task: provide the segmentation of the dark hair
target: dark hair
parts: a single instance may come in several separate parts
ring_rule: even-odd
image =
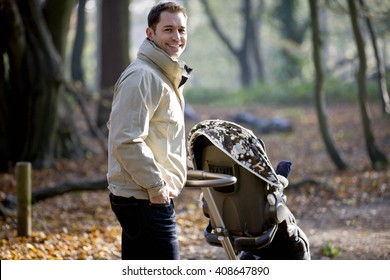
[[[160,2],[151,9],[148,15],[148,27],[152,28],[154,31],[160,19],[160,16],[161,12],[166,11],[173,13],[179,13],[179,12],[183,13],[186,18],[187,16],[185,7],[177,4],[178,3],[172,2]]]

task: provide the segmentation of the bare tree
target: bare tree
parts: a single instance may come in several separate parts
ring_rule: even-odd
[[[71,76],[73,81],[77,81],[81,82],[81,84],[85,85],[82,63],[82,57],[84,48],[85,36],[85,10],[86,0],[78,0],[77,16],[77,20],[76,33],[73,45],[71,63]]]
[[[130,61],[129,52],[130,45],[129,41],[130,23],[130,18],[129,8],[130,0],[116,0],[114,1],[101,1],[101,3],[98,7],[99,16],[101,21],[100,25],[101,29],[99,46],[100,70],[99,80],[100,96],[100,101],[98,106],[97,125],[104,130],[110,111],[113,91],[113,87],[121,72],[126,68]]]
[[[315,101],[317,116],[319,122],[319,126],[321,134],[329,155],[339,170],[343,170],[347,168],[347,165],[341,156],[334,144],[329,129],[327,119],[324,91],[323,88],[323,82],[324,78],[321,54],[321,39],[319,23],[318,6],[318,0],[309,0],[311,21],[312,33],[312,38],[313,58],[315,69],[316,78],[315,81]]]
[[[264,79],[264,75],[263,64],[260,53],[260,33],[261,13],[264,5],[263,0],[258,0],[257,6],[252,4],[252,0],[242,0],[242,20],[244,21],[243,28],[243,38],[240,47],[236,48],[229,37],[225,34],[220,25],[207,0],[201,0],[205,10],[206,14],[210,20],[211,26],[217,35],[237,60],[240,68],[241,86],[248,86]]]
[[[33,162],[35,166],[49,165],[57,157],[65,155],[70,156],[80,148],[80,143],[74,144],[77,138],[73,132],[72,127],[66,126],[67,122],[60,122],[58,105],[62,96],[63,68],[62,57],[65,51],[65,45],[71,11],[74,4],[74,0],[62,1],[53,1],[49,0],[42,3],[36,0],[17,1],[13,0],[0,0],[0,105],[1,109],[0,118],[0,169],[6,170],[17,161],[24,160]]]
[[[371,124],[369,116],[369,109],[367,103],[366,75],[366,70],[367,66],[365,50],[363,37],[362,37],[358,21],[358,14],[356,4],[354,0],[348,0],[348,5],[350,16],[351,23],[358,53],[359,61],[359,67],[357,75],[359,102],[360,110],[362,121],[363,128],[367,151],[369,155],[373,168],[377,169],[387,165],[387,159],[385,155],[379,150],[375,142],[375,139],[371,128]]]
[[[296,11],[302,7],[299,6],[303,1],[292,0],[286,1],[282,0],[276,5],[275,12],[280,24],[280,33],[285,42],[281,49],[281,57],[283,60],[283,70],[279,75],[283,78],[291,79],[296,78],[301,78],[302,69],[302,65],[300,62],[300,58],[295,54],[294,50],[303,43],[305,37],[306,31],[310,26],[309,20],[306,18],[301,24],[296,15]]]
[[[364,0],[360,0],[359,2],[363,11],[363,15],[365,19],[366,23],[370,36],[371,41],[373,48],[376,61],[378,76],[378,80],[383,113],[389,115],[390,113],[390,100],[386,82],[385,67],[381,57],[378,50],[376,35],[373,26],[371,22],[369,9],[365,4]]]

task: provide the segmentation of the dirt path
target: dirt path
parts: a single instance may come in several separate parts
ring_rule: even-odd
[[[388,196],[385,198],[377,199],[370,203],[356,207],[348,205],[339,205],[329,208],[319,205],[316,206],[310,205],[303,210],[308,213],[297,217],[299,225],[307,235],[311,246],[311,256],[313,260],[317,259],[348,259],[352,260],[365,259],[390,259],[390,200]],[[202,228],[195,227],[190,231],[182,230],[178,233],[188,235],[184,238],[186,241],[181,249],[183,259],[227,259],[226,255],[223,248],[215,247],[208,245],[204,240]],[[198,193],[193,191],[185,191],[177,204],[181,205],[180,201],[190,201],[197,198]],[[333,257],[325,255],[322,251],[326,244],[339,251],[338,255]],[[193,208],[194,216],[203,215],[199,209]],[[178,216],[186,216],[184,212]]]

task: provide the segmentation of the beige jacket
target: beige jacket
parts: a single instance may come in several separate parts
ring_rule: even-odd
[[[168,190],[178,195],[185,183],[187,174],[186,158],[184,116],[184,101],[182,93],[183,85],[191,70],[185,66],[183,61],[174,61],[164,52],[146,38],[139,50],[137,57],[125,70],[120,77],[115,86],[112,108],[108,125],[109,130],[108,145],[108,170],[107,177],[109,190],[115,195],[140,199],[147,199]]]

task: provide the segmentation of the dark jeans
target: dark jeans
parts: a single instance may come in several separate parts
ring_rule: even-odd
[[[151,204],[149,200],[140,200],[133,198],[126,198],[110,194],[110,200],[112,209],[122,228],[122,259],[127,260],[176,260],[180,259],[179,246],[176,230],[176,220],[173,202],[169,204]]]

